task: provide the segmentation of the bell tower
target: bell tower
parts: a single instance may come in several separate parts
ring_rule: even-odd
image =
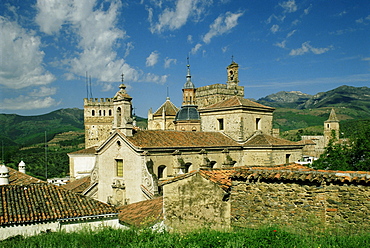
[[[232,59],[232,63],[226,68],[227,70],[227,84],[228,88],[238,86],[239,81],[238,76],[238,69],[239,67],[237,63]]]
[[[122,83],[119,87],[120,89],[115,95],[113,99],[114,113],[113,129],[118,129],[124,134],[127,136],[132,136],[133,123],[132,112],[132,97],[128,95],[126,91],[126,87],[123,83],[123,73],[122,76]]]
[[[332,138],[334,138],[337,140],[339,140],[339,120],[338,120],[334,109],[331,109],[331,111],[328,120],[324,122],[324,134],[325,146],[327,146],[329,142]],[[335,136],[335,137],[333,135],[333,131]]]

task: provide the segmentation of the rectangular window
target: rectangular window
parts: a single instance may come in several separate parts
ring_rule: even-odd
[[[261,118],[256,118],[256,130],[260,130],[260,122]]]
[[[290,163],[290,158],[291,154],[286,154],[286,164]]]
[[[218,119],[218,124],[219,130],[224,130],[224,120],[222,119]]]
[[[119,177],[123,177],[123,160],[121,159],[116,159],[116,176]]]

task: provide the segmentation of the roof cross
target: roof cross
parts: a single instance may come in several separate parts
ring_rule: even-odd
[[[122,84],[124,81],[124,74],[122,72],[121,76]]]

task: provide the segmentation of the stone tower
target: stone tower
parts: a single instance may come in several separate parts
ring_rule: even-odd
[[[328,120],[324,122],[324,133],[325,147],[326,147],[331,139],[334,138],[333,136],[333,132],[334,132],[335,138],[337,140],[339,140],[339,120],[338,120],[334,109],[331,109],[331,111]]]
[[[127,94],[126,90],[126,86],[122,83],[119,87],[120,89],[116,94],[113,99],[114,114],[113,129],[118,129],[124,134],[127,136],[132,136],[133,123],[132,112],[132,97]]]
[[[238,76],[238,68],[239,68],[238,64],[233,61],[232,62],[227,68],[227,84],[228,88],[236,88],[234,87],[238,86],[239,81]]]
[[[226,84],[216,84],[200,87],[196,89],[196,104],[200,110],[201,109],[233,97],[233,96],[244,97],[244,87],[238,85],[239,81],[238,76],[238,70],[239,66],[236,62],[232,61],[232,63],[226,68],[227,72],[227,80]]]
[[[88,148],[101,145],[109,136],[112,128],[113,116],[113,102],[112,98],[89,98],[91,99],[84,98],[84,115],[85,137],[85,148]]]

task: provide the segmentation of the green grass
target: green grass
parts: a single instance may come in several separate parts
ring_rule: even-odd
[[[0,247],[5,247],[9,248],[14,247],[72,247],[164,247],[251,247],[298,247],[302,248],[309,247],[321,248],[330,247],[370,247],[370,233],[365,233],[356,235],[338,232],[334,233],[328,231],[323,233],[311,233],[299,234],[275,227],[266,227],[258,229],[241,229],[233,231],[218,231],[208,230],[196,231],[184,234],[180,233],[157,232],[153,232],[149,230],[114,230],[106,228],[96,231],[92,231],[86,230],[73,233],[55,232],[57,233],[46,233],[31,237],[25,238],[19,236],[0,242]]]

